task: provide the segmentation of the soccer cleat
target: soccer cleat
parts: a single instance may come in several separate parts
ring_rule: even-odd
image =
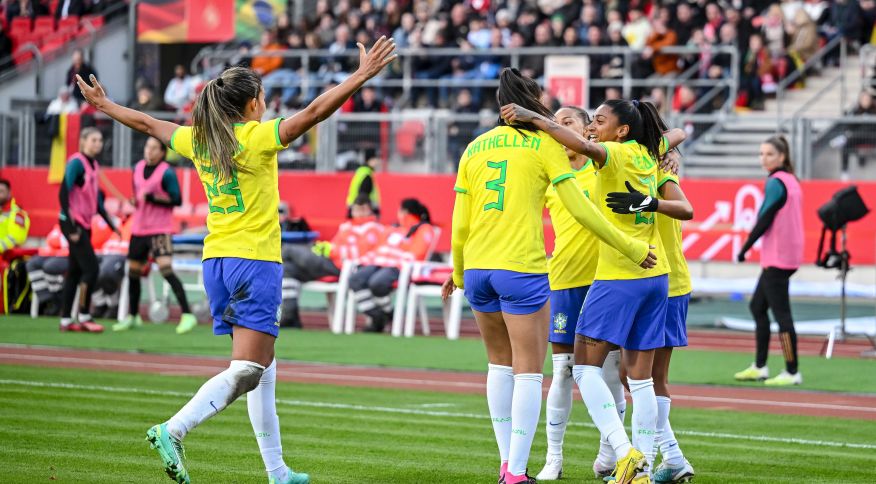
[[[556,455],[548,454],[546,458],[546,462],[543,469],[537,474],[536,479],[540,481],[558,480],[562,478],[563,459],[562,455]]]
[[[754,363],[749,367],[742,371],[735,373],[734,378],[739,381],[765,381],[769,376],[769,369],[765,366],[759,369]]]
[[[273,473],[269,474],[269,484],[309,484],[310,480],[309,475],[305,473],[296,473],[291,468],[287,467],[282,471],[282,475],[277,476]]]
[[[112,326],[112,330],[115,332],[127,331],[137,326],[135,322],[135,318],[129,314],[122,320]]]
[[[646,459],[643,453],[632,447],[626,456],[618,460],[613,473],[607,482],[612,482],[616,484],[627,484],[645,482],[650,482],[650,480],[646,481],[638,480],[643,472],[646,464]],[[645,477],[648,478],[648,474],[644,473]]]
[[[510,474],[507,471],[499,481],[499,484],[536,484],[537,482],[535,478],[531,477],[525,473],[523,475],[517,476]]]
[[[601,480],[607,477],[611,476],[615,468],[615,463],[607,464],[603,462],[598,458],[594,460],[592,468],[594,475],[594,477]]]
[[[781,386],[802,385],[802,374],[798,372],[794,374],[791,374],[786,371],[784,371],[775,377],[765,380],[764,384],[768,386]]]
[[[66,325],[60,325],[60,332],[82,332],[83,328],[81,324],[77,322],[72,322]]]
[[[693,478],[695,474],[694,470],[686,458],[681,466],[672,466],[663,462],[655,468],[653,475],[653,482],[656,484],[683,483],[690,482]]]
[[[500,471],[499,475],[498,482],[500,484],[503,482],[504,476],[507,471],[508,464],[506,460],[504,463],[503,461],[500,467]]]
[[[635,476],[631,482],[631,484],[651,484],[651,480],[649,474],[646,472],[640,472]],[[617,482],[613,476],[610,476],[606,478],[605,477],[604,482],[613,484]]]
[[[104,326],[100,324],[96,323],[92,320],[85,321],[80,321],[81,329],[82,332],[101,333],[104,331]]]
[[[188,313],[183,313],[178,324],[176,328],[176,334],[184,334],[189,332],[193,330],[197,325],[197,321],[196,317],[192,314]]]
[[[182,443],[167,431],[167,423],[152,426],[147,432],[147,436],[146,440],[150,442],[150,447],[157,451],[165,467],[165,471],[171,479],[180,484],[190,484],[190,478],[184,465],[185,453]]]

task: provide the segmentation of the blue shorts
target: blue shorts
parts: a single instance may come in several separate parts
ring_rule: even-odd
[[[232,334],[232,326],[240,326],[277,337],[279,330],[280,310],[282,298],[282,265],[274,262],[235,258],[214,258],[203,261],[204,283],[213,319],[214,335]]]
[[[575,333],[588,337],[609,342],[628,350],[647,350],[665,347],[665,327],[668,293],[668,275],[662,275],[657,277],[629,280],[596,280],[589,291]]]
[[[468,269],[464,271],[464,293],[473,309],[482,312],[503,312],[516,315],[532,314],[540,310],[549,299],[550,292],[547,274],[539,274],[525,273],[503,270]]]
[[[690,298],[690,294],[673,297],[668,298],[667,310],[665,324],[665,346],[670,347],[683,347],[688,345],[687,337],[686,322]]]
[[[559,290],[551,291],[550,295],[551,311],[551,324],[548,342],[574,346],[575,332],[569,325],[569,321],[577,322],[590,286],[585,286]]]

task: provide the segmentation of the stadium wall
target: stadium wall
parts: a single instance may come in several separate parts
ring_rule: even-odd
[[[755,222],[758,208],[763,198],[763,180],[723,180],[685,179],[682,187],[695,208],[695,220],[684,225],[685,252],[689,260],[732,261]],[[321,233],[322,238],[330,238],[343,220],[346,210],[344,201],[352,173],[281,172],[279,180],[280,199],[290,204],[292,213],[305,217],[313,229]],[[393,222],[400,200],[414,196],[428,206],[435,223],[444,228],[438,250],[444,252],[449,251],[450,225],[454,195],[453,189],[454,175],[428,175],[381,173],[376,176],[382,195],[383,222]],[[0,175],[12,182],[13,192],[20,205],[28,211],[32,220],[31,237],[43,237],[56,222],[59,205],[57,196],[58,185],[47,185],[47,168],[22,169],[7,168],[0,170]],[[833,181],[803,181],[804,200],[804,221],[806,236],[805,261],[813,262],[822,226],[815,211],[845,184]],[[190,169],[178,169],[184,204],[176,210],[178,229],[202,227],[207,211],[206,197],[195,172]],[[849,249],[856,264],[876,264],[876,215],[872,211],[867,217],[849,226]],[[107,169],[108,178],[126,197],[131,195],[131,171]],[[876,208],[876,182],[856,183],[869,207]],[[124,214],[126,209],[117,199],[109,196],[107,206],[111,212]],[[548,250],[552,250],[553,233],[549,218],[545,212],[545,234]],[[758,254],[757,250],[749,254],[749,260],[757,260]]]

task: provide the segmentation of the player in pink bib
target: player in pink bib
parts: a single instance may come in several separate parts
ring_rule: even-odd
[[[129,315],[123,320],[113,326],[113,331],[123,331],[142,325],[140,314],[141,279],[144,268],[151,258],[157,264],[162,275],[171,287],[182,309],[182,315],[176,330],[178,334],[188,333],[197,325],[197,320],[191,311],[181,282],[172,269],[172,251],[171,235],[173,231],[173,208],[182,204],[178,180],[172,167],[165,161],[166,148],[157,138],[149,137],[144,145],[144,158],[134,166],[133,183],[134,196],[130,202],[136,207],[133,220],[128,256],[129,300]]]
[[[64,281],[60,331],[91,332],[103,332],[103,326],[94,322],[90,314],[91,297],[97,282],[99,263],[91,243],[91,228],[94,215],[100,214],[107,224],[114,232],[119,233],[112,220],[105,210],[103,204],[103,194],[99,188],[99,164],[96,158],[103,149],[103,136],[95,127],[83,128],[80,134],[80,151],[71,156],[66,167],[59,194],[61,209],[59,217],[60,228],[69,245],[68,265],[67,276]],[[74,321],[71,317],[77,286],[80,286],[79,311],[78,321]]]
[[[738,255],[739,262],[744,261],[746,253],[758,239],[762,240],[760,263],[763,269],[750,303],[750,309],[756,323],[756,361],[748,368],[735,374],[735,379],[743,381],[764,381],[767,386],[802,385],[802,376],[798,369],[797,339],[791,311],[789,295],[789,280],[802,263],[804,240],[802,208],[803,194],[791,162],[788,141],[782,136],[772,136],[761,145],[760,157],[762,165],[769,173],[765,187],[765,195],[756,224]],[[770,326],[769,309],[771,309],[779,327],[779,335],[787,369],[773,378],[769,378],[769,372],[766,365],[770,338]]]

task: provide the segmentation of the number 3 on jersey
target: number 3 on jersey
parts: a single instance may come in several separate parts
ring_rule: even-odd
[[[506,175],[507,163],[507,159],[499,162],[488,161],[487,164],[488,168],[493,168],[499,170],[498,178],[486,182],[486,189],[498,192],[498,197],[496,202],[491,202],[484,205],[484,212],[493,209],[503,211],[504,209],[504,200]]]

